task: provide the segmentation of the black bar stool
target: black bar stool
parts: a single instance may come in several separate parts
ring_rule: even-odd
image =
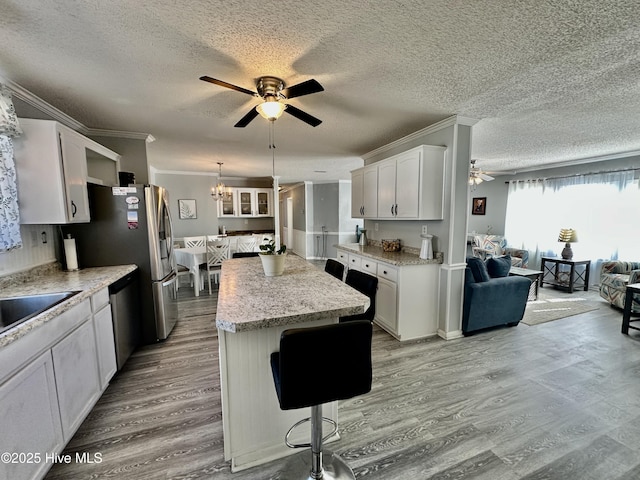
[[[349,269],[346,276],[345,283],[351,286],[351,287],[368,296],[370,300],[369,308],[363,313],[344,317],[340,317],[339,321],[342,322],[367,319],[365,320],[373,321],[375,316],[376,295],[378,283],[378,278],[369,274],[357,270]]]
[[[334,420],[322,417],[322,403],[346,399],[369,392],[371,388],[372,376],[371,350],[372,328],[371,321],[361,320],[316,327],[286,330],[281,334],[280,351],[271,354],[271,366],[280,407],[284,410],[311,407],[311,416],[293,425],[285,435],[285,443],[292,448],[311,447],[311,454],[296,455],[288,462],[282,477],[290,480],[325,479],[355,479],[352,470],[338,455],[328,453],[323,460],[322,443],[338,431]],[[290,444],[289,438],[294,428],[307,421],[311,421],[311,442],[307,444]],[[333,424],[334,430],[323,438],[322,420]],[[326,355],[317,354],[321,349],[331,353]]]
[[[342,281],[344,274],[344,264],[333,259],[327,259],[325,266],[325,272],[329,273],[335,277]]]

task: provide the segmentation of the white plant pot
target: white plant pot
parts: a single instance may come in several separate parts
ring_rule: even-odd
[[[261,259],[264,272],[266,276],[279,276],[283,274],[285,263],[286,255],[287,254],[273,255],[269,255],[261,254],[259,255]]]

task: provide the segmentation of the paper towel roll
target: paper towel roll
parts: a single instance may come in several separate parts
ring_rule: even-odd
[[[64,242],[64,246],[66,262],[67,270],[78,270],[78,262],[77,257],[76,244],[75,239],[71,238],[67,238],[63,240]]]

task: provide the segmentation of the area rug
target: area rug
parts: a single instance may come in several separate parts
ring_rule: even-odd
[[[583,297],[564,297],[562,298],[542,298],[537,301],[529,302],[526,307],[525,314],[521,322],[530,326],[548,322],[591,311],[596,310],[602,306],[598,303]]]

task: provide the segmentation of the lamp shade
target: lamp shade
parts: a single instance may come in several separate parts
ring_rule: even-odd
[[[558,242],[573,243],[578,242],[578,239],[576,230],[568,228],[569,229],[561,229],[559,234],[558,241]]]
[[[259,114],[264,118],[268,120],[275,120],[279,118],[285,110],[286,106],[275,99],[271,101],[266,101],[258,105],[256,108]]]

